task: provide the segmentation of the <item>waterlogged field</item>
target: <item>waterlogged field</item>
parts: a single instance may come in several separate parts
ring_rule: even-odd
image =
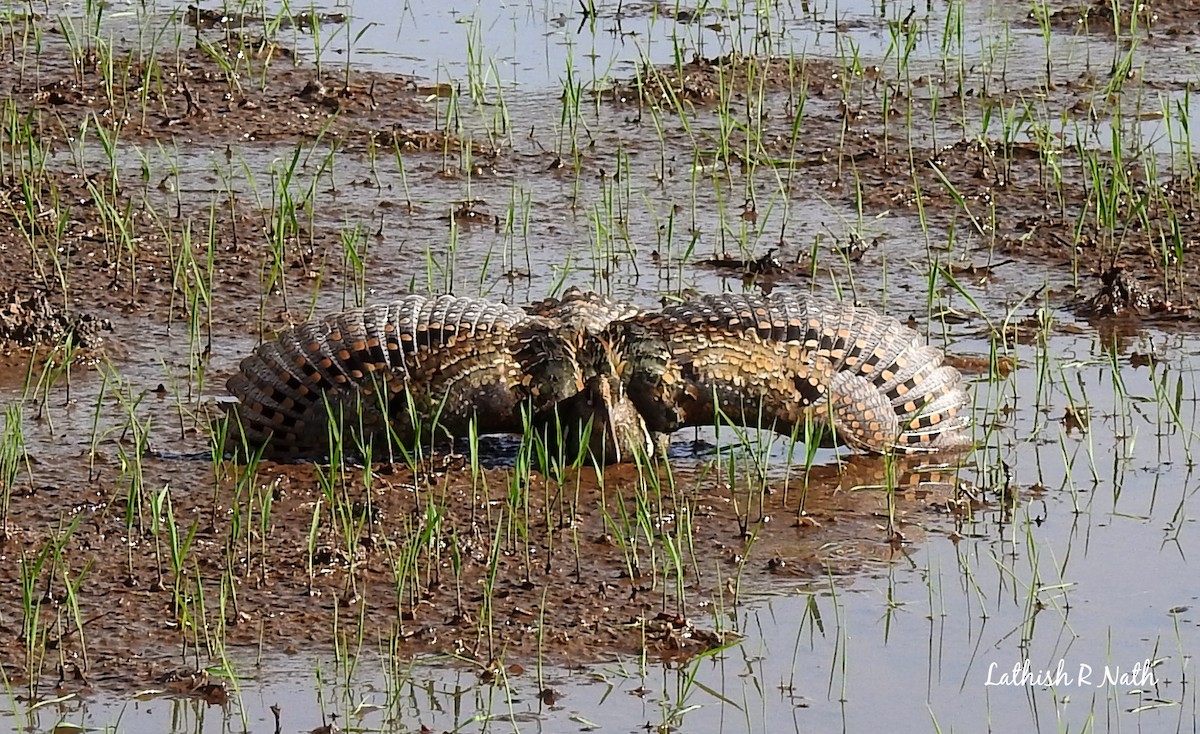
[[[879,3],[380,3],[312,7],[58,4],[0,9],[0,334],[5,338],[0,445],[0,728],[28,731],[866,731],[1194,731],[1198,720],[1192,660],[1198,645],[1196,483],[1197,146],[1192,137],[1200,6],[953,1],[926,6]],[[904,319],[948,353],[970,382],[977,449],[952,461],[864,457],[721,426],[674,435],[668,460],[596,471],[515,436],[415,448],[397,463],[245,464],[222,457],[224,381],[257,343],[306,318],[411,292],[471,294],[523,305],[573,285],[651,308],[697,293],[782,290],[840,296]]]

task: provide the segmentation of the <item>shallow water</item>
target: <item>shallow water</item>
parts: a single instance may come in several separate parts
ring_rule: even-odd
[[[871,3],[770,10],[771,37],[756,46],[761,21],[751,6],[677,23],[665,9],[626,3],[624,16],[582,23],[572,2],[479,7],[470,3],[414,4],[395,22],[389,4],[359,3],[352,8],[353,64],[499,90],[512,129],[498,135],[507,152],[467,178],[440,175],[447,164],[438,156],[407,156],[403,175],[390,154],[369,163],[345,155],[323,168],[317,143],[291,186],[314,191],[306,226],[320,232],[318,263],[337,262],[334,233],[347,227],[369,232],[373,262],[356,286],[373,301],[407,289],[480,293],[518,303],[542,297],[561,279],[652,306],[665,291],[740,289],[742,277],[695,262],[727,254],[754,260],[776,246],[784,263],[819,258],[780,277],[776,288],[841,290],[902,319],[911,315],[954,355],[988,359],[990,331],[1007,321],[1025,324],[1011,377],[993,380],[970,374],[980,445],[959,472],[979,501],[911,514],[898,551],[889,545],[885,515],[820,548],[826,566],[762,581],[736,604],[696,592],[694,622],[739,633],[740,642],[687,663],[664,663],[625,654],[616,662],[571,668],[551,659],[539,681],[536,658],[509,659],[500,683],[480,681],[477,667],[445,658],[418,657],[412,664],[365,651],[352,675],[336,669],[332,651],[256,655],[248,645],[232,650],[237,691],[226,709],[167,694],[141,701],[103,689],[40,706],[14,695],[0,711],[0,727],[48,732],[61,722],[131,731],[266,730],[278,704],[283,730],[307,731],[335,719],[341,728],[491,731],[636,730],[659,727],[702,732],[804,730],[993,731],[1194,730],[1198,715],[1190,665],[1200,639],[1190,564],[1198,555],[1195,451],[1197,346],[1186,327],[1154,326],[1110,333],[1070,315],[1072,273],[1041,263],[1009,262],[985,280],[960,279],[981,313],[943,282],[933,309],[927,300],[931,252],[947,264],[995,262],[986,236],[961,234],[950,254],[940,253],[949,226],[937,221],[925,229],[905,206],[859,212],[824,177],[787,167],[763,168],[745,177],[713,155],[722,120],[703,107],[686,121],[668,112],[655,122],[633,107],[587,102],[580,131],[562,129],[560,93],[568,67],[588,81],[630,77],[641,60],[671,64],[677,47],[709,56],[737,50],[862,59],[886,67],[901,7],[882,20]],[[28,440],[43,482],[73,491],[97,433],[110,462],[120,452],[124,405],[154,426],[150,441],[174,477],[210,472],[209,463],[183,457],[207,447],[202,432],[180,432],[174,386],[164,398],[149,393],[160,383],[190,384],[197,392],[184,403],[219,398],[223,379],[260,336],[282,322],[279,297],[247,298],[259,286],[255,269],[217,279],[218,316],[205,386],[186,382],[199,348],[180,325],[114,314],[118,391],[98,371],[73,374],[71,404],[58,386],[46,402],[50,421],[28,423]],[[234,192],[246,202],[285,167],[293,148],[195,144],[162,153],[135,139],[123,151],[130,181],[147,165],[146,203],[151,209],[181,199],[200,213]],[[1045,38],[1003,5],[951,5],[965,12],[963,64],[1006,68],[1013,87],[1034,82],[1045,67],[1017,63],[1041,53]],[[339,309],[356,300],[352,276],[329,264],[327,276],[292,288],[293,316]],[[1055,71],[1069,79],[1114,53],[1107,38],[1053,35]],[[843,134],[837,99],[808,100],[804,143],[814,148]],[[811,556],[779,523],[764,525],[760,566],[771,556],[799,566]],[[945,19],[930,18],[917,39],[913,69],[935,74],[943,53]],[[691,434],[675,438],[680,477],[703,476],[715,450],[689,451]],[[467,198],[502,223],[452,224],[445,216]],[[852,264],[833,250],[853,233],[882,243]],[[1003,676],[1027,661],[1031,672],[1064,672],[1057,682],[1008,685]],[[345,35],[298,36],[297,46],[329,41],[326,63],[344,63]],[[466,106],[464,129],[487,131],[494,106]],[[583,151],[579,174],[546,172],[573,145]],[[770,481],[794,487],[797,473],[780,471],[787,449],[774,448]],[[945,326],[935,317],[945,305],[964,310],[968,318]],[[943,120],[914,137],[929,142],[955,128]],[[790,95],[774,89],[764,109],[785,108]],[[838,489],[880,501],[880,489]],[[822,449],[816,463],[836,467],[836,453]],[[787,115],[764,122],[768,130],[788,129]],[[7,401],[24,394],[16,380],[5,388]],[[427,100],[427,121],[447,103]],[[741,216],[747,198],[758,203],[753,217]],[[94,148],[77,159],[97,165]],[[76,165],[62,152],[56,165]],[[174,189],[155,187],[167,175]]]

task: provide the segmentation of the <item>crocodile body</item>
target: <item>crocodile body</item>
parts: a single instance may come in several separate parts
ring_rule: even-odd
[[[560,301],[546,301],[526,310],[473,298],[410,295],[390,303],[351,310],[300,325],[259,346],[228,382],[228,389],[239,401],[232,407],[239,440],[249,448],[264,446],[273,458],[328,458],[332,440],[339,436],[346,448],[362,454],[367,444],[376,447],[491,433],[521,433],[531,427],[551,428],[565,436],[565,450],[575,452],[586,435],[592,453],[611,463],[648,446],[648,437],[614,378],[615,368],[593,349],[589,329],[600,330],[610,322],[601,315],[610,312],[613,318],[637,312],[594,295],[570,290]],[[619,417],[609,425],[609,411]],[[590,431],[576,427],[591,422]]]
[[[431,438],[541,430],[561,441],[565,454],[587,450],[604,462],[624,461],[653,446],[651,434],[725,422],[771,429],[803,438],[817,428],[853,448],[873,452],[914,452],[968,447],[966,397],[957,371],[943,364],[941,351],[924,344],[912,329],[868,309],[813,297],[732,295],[708,296],[650,313],[572,288],[560,299],[548,299],[522,309],[471,298],[415,295],[303,324],[258,347],[228,382],[240,435],[248,446],[266,445],[269,455],[280,458],[326,458],[335,433],[361,444],[407,444]]]
[[[943,364],[943,352],[924,343],[913,329],[872,310],[826,299],[783,294],[764,296],[727,294],[710,296],[611,324],[608,337],[626,359],[625,380],[630,397],[652,432],[670,433],[681,428],[726,422],[769,429],[803,438],[817,428],[852,448],[877,453],[895,451],[907,453],[967,447],[968,401],[958,370]]]

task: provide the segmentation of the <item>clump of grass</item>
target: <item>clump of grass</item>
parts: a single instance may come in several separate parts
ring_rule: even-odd
[[[24,423],[24,408],[20,402],[12,402],[4,407],[4,422],[3,429],[0,433],[0,539],[8,539],[10,531],[9,515],[12,492],[23,470],[31,484],[33,477],[26,446]]]
[[[170,588],[172,595],[172,615],[181,628],[192,631],[194,623],[189,610],[190,598],[190,580],[186,575],[187,565],[199,526],[199,518],[194,519],[190,527],[182,532],[171,503],[169,484],[149,494],[149,502],[151,517],[150,533],[154,540],[154,553],[157,577],[154,586],[158,588]],[[168,569],[170,574],[169,585],[164,575],[163,548],[166,544]]]
[[[87,645],[84,632],[87,621],[82,616],[79,591],[93,563],[90,559],[77,569],[72,569],[67,550],[83,516],[77,513],[69,522],[60,521],[57,526],[48,529],[48,536],[35,555],[22,551],[18,562],[21,591],[21,640],[24,644],[24,674],[27,679],[31,698],[37,700],[50,657],[57,657],[56,666],[60,671],[73,670],[80,672],[88,668]],[[72,653],[78,654],[78,660],[72,660]],[[61,591],[54,590],[61,583]],[[43,610],[51,610],[47,616]]]

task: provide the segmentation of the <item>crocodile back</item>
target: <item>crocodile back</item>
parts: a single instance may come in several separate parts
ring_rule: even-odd
[[[569,456],[585,451],[606,463],[631,460],[635,454],[653,452],[653,440],[640,413],[630,400],[618,371],[617,357],[604,335],[611,325],[641,315],[641,309],[598,294],[570,287],[558,298],[548,298],[525,307],[532,318],[520,336],[516,357],[525,370],[533,415],[542,424],[569,429],[560,435],[561,447]]]
[[[843,443],[862,450],[911,452],[964,447],[970,442],[964,431],[968,401],[957,370],[942,364],[942,352],[924,344],[915,331],[870,309],[821,298],[779,293],[768,296],[728,294],[704,297],[612,325],[608,331],[623,355],[624,375],[631,397],[653,431],[670,432],[682,427],[729,422],[803,434],[805,420],[829,427]]]
[[[641,309],[625,303],[615,301],[603,295],[592,292],[586,292],[574,287],[569,287],[560,298],[551,297],[531,304],[525,309],[528,314],[553,320],[561,324],[569,330],[577,333],[598,334],[614,322],[635,317],[642,313]]]

